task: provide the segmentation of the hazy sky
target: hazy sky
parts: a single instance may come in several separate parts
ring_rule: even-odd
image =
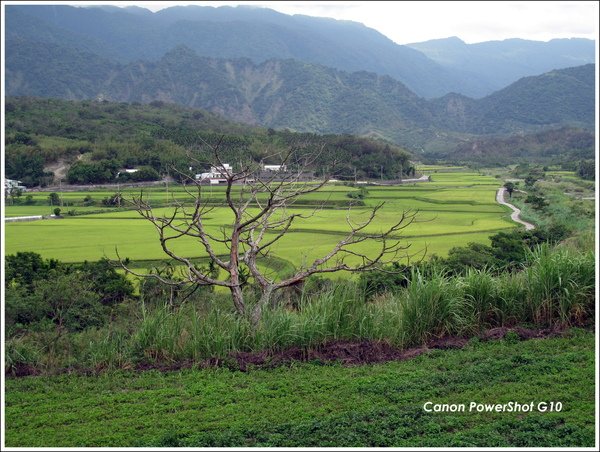
[[[545,41],[554,38],[577,37],[597,39],[598,31],[599,3],[595,1],[522,2],[514,1],[495,2],[485,1],[478,2],[394,1],[390,2],[340,1],[184,1],[62,2],[44,2],[42,3],[113,4],[120,6],[135,5],[155,11],[169,6],[193,4],[214,6],[242,4],[267,7],[288,14],[301,14],[357,21],[379,31],[397,43],[402,44],[452,36],[457,36],[469,43],[510,38],[519,38]]]

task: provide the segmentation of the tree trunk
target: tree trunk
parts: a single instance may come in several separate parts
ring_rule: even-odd
[[[234,305],[239,315],[242,316],[245,314],[245,306],[243,294],[241,287],[238,285],[230,287],[231,292]]]
[[[239,222],[239,217],[236,215],[236,223],[234,231],[231,238],[229,272],[232,285],[230,289],[235,307],[239,315],[242,316],[246,314],[246,309],[244,301],[243,294],[240,283],[238,247],[239,247],[239,232],[238,228]],[[228,185],[228,190],[231,188]]]
[[[263,287],[261,297],[256,305],[253,310],[251,318],[252,323],[253,327],[256,327],[261,319],[264,308],[268,306],[273,292],[273,287],[269,285],[270,286]]]

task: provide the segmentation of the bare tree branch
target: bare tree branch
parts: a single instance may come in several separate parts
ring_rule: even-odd
[[[142,193],[132,201],[139,214],[153,225],[164,253],[187,270],[186,283],[227,287],[231,292],[234,305],[239,313],[251,314],[253,321],[259,320],[262,307],[267,305],[274,291],[297,284],[314,274],[344,271],[359,272],[372,270],[400,258],[410,246],[401,243],[401,232],[415,221],[416,212],[403,212],[391,226],[377,230],[375,222],[384,204],[379,204],[367,210],[367,218],[354,222],[349,207],[346,216],[347,233],[325,255],[298,269],[290,276],[279,280],[258,267],[260,260],[268,257],[273,246],[292,232],[297,221],[309,219],[324,208],[324,203],[316,207],[309,214],[290,210],[301,197],[320,191],[330,181],[326,176],[317,182],[304,182],[304,172],[315,163],[318,153],[300,155],[295,148],[282,155],[278,153],[284,171],[269,173],[262,172],[252,163],[237,162],[235,169],[225,163],[220,154],[223,137],[213,146],[200,139],[211,151],[214,159],[210,166],[226,183],[222,206],[233,214],[232,224],[221,225],[219,237],[209,231],[207,214],[215,209],[215,199],[203,197],[202,180],[197,180],[184,172],[176,170],[184,183],[184,190],[192,202],[192,206],[173,197],[173,211],[160,217],[156,216]],[[201,255],[207,256],[226,276],[220,277],[198,267],[191,260],[173,251],[170,244],[184,237],[194,238]],[[246,279],[244,265],[262,292],[261,299],[250,313],[244,299],[242,287]],[[142,275],[129,269],[119,257],[122,267],[134,275],[154,278],[165,284],[182,284],[159,275]],[[366,242],[373,244],[368,253],[356,246]],[[228,259],[219,254],[219,247],[226,247]],[[293,159],[294,169],[287,170],[287,166]],[[198,255],[198,250],[190,250],[189,255]],[[194,186],[196,190],[189,190],[188,185]],[[191,156],[194,162],[201,162]],[[274,154],[266,157],[274,158]]]

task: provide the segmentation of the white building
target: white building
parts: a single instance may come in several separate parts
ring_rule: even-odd
[[[231,173],[232,169],[231,165],[226,163],[221,166],[211,166],[211,172],[216,173],[220,173],[220,174],[224,172]]]
[[[130,174],[131,174],[135,173],[139,171],[139,169],[124,169],[124,171],[121,171],[117,172],[116,178],[118,178],[121,173],[124,172]]]
[[[28,191],[26,187],[22,185],[21,186],[22,182],[17,180],[5,179],[4,186],[6,195],[7,194],[11,194],[13,191],[20,190],[24,192]]]
[[[286,172],[287,170],[287,166],[285,165],[263,165],[263,170],[265,171],[282,172]]]
[[[211,166],[209,172],[205,172],[201,173],[195,175],[195,179],[198,180],[208,182],[212,184],[226,183],[227,181],[226,177],[232,173],[232,168],[230,164],[224,164],[221,166]]]

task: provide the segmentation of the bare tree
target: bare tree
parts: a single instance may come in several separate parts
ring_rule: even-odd
[[[394,224],[378,232],[368,232],[368,227],[374,224],[383,203],[377,205],[369,210],[366,219],[358,222],[352,221],[350,207],[346,215],[347,232],[344,238],[336,243],[326,255],[296,269],[292,275],[279,280],[258,267],[260,260],[268,256],[271,248],[289,232],[296,220],[310,218],[319,208],[307,214],[291,208],[300,197],[319,190],[329,181],[326,177],[317,182],[306,182],[304,178],[305,170],[315,163],[315,155],[302,156],[290,151],[282,160],[282,165],[292,164],[287,172],[260,173],[257,164],[239,164],[239,169],[233,170],[219,158],[219,144],[213,147],[214,161],[212,165],[225,181],[225,199],[219,207],[227,207],[233,215],[232,225],[222,227],[219,234],[210,231],[206,224],[207,215],[215,208],[214,201],[203,196],[203,182],[182,174],[189,184],[183,184],[193,201],[193,208],[177,201],[171,216],[156,216],[143,194],[132,199],[136,210],[156,228],[163,251],[171,258],[183,265],[186,283],[226,287],[230,290],[235,309],[241,315],[249,315],[255,325],[259,321],[262,313],[276,291],[283,288],[297,285],[311,275],[343,271],[358,272],[371,270],[398,259],[409,246],[401,243],[398,233],[414,221],[416,212],[401,212]],[[196,238],[203,253],[227,276],[222,278],[173,251],[170,243],[184,236]],[[244,266],[260,290],[260,300],[251,308],[246,304],[242,287],[246,279]],[[180,285],[181,281],[169,280],[158,274],[142,275],[128,269],[119,257],[122,266],[129,272],[142,277],[153,277],[166,284]],[[355,245],[368,241],[372,246],[369,254],[357,250]],[[228,250],[224,254],[217,252],[224,247]]]

